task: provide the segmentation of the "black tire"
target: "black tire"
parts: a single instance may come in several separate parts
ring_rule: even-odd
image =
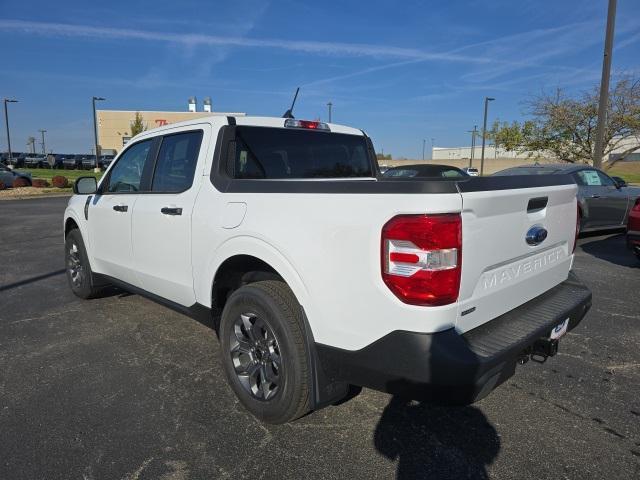
[[[66,274],[69,285],[73,293],[77,296],[83,299],[88,299],[97,295],[101,288],[97,284],[95,277],[91,269],[81,233],[76,227],[68,232],[65,238],[65,258]]]
[[[269,280],[252,283],[241,287],[230,296],[223,310],[220,327],[222,361],[226,376],[232,389],[246,409],[261,421],[274,424],[290,422],[308,413],[310,409],[309,368],[301,307],[289,287],[282,281]],[[252,323],[250,330],[246,328],[247,317]],[[243,353],[252,345],[250,353]],[[256,372],[253,380],[250,371]]]

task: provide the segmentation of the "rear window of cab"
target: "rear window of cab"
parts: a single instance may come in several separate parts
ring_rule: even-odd
[[[228,150],[227,167],[229,176],[238,179],[296,179],[373,177],[372,159],[365,136],[320,131],[248,126],[237,126],[235,137]]]

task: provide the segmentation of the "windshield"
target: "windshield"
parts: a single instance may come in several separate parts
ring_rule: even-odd
[[[319,178],[373,177],[372,164],[366,138],[362,135],[354,135],[295,129],[240,126],[236,128],[235,148],[229,148],[228,156],[231,156],[227,164],[230,168],[229,174],[240,179],[294,179]]]

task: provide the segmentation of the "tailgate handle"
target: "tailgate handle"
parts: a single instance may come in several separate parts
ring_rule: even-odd
[[[527,208],[527,213],[531,213],[539,211],[543,209],[547,206],[548,201],[548,197],[536,197],[538,198],[533,198],[529,200]]]

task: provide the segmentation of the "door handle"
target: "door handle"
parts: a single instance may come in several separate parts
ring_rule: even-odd
[[[601,196],[597,194],[593,194],[592,196],[591,194],[591,198],[600,198]]]
[[[120,212],[127,212],[128,208],[128,206],[126,205],[115,205],[114,207],[113,205],[113,210]]]
[[[164,207],[162,208],[161,209],[161,213],[165,215],[182,215],[182,208],[178,207]]]

